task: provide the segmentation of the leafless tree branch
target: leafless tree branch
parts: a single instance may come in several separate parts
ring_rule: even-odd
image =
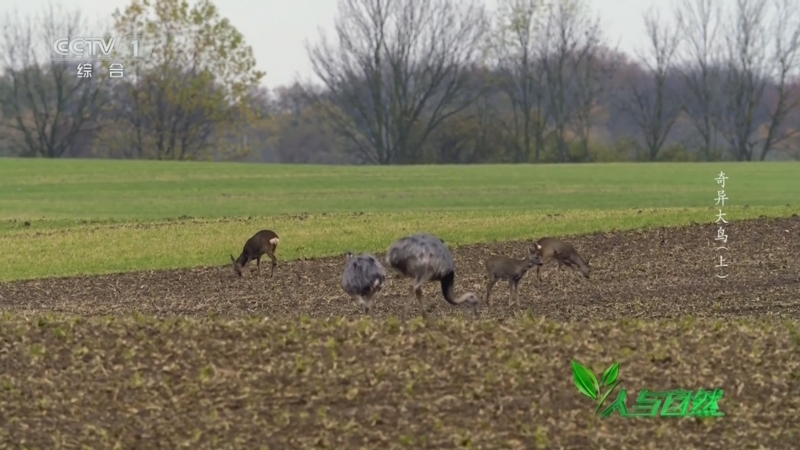
[[[671,28],[665,24],[657,10],[650,8],[644,15],[644,24],[648,40],[648,51],[636,51],[639,59],[647,71],[646,80],[637,74],[630,82],[630,96],[623,102],[622,110],[627,112],[640,130],[643,136],[650,161],[655,161],[678,117],[681,106],[667,85],[673,63],[680,41],[680,33],[678,28]]]
[[[106,79],[96,73],[99,65],[93,64],[93,78],[77,78],[77,64],[71,65],[50,61],[50,47],[57,38],[93,35],[86,22],[77,11],[70,12],[51,4],[38,14],[22,18],[17,11],[7,13],[0,38],[0,62],[8,88],[0,97],[3,119],[0,124],[6,130],[15,154],[22,156],[61,157],[70,151],[81,134],[93,131],[97,129],[98,103]]]
[[[774,0],[773,22],[769,29],[773,34],[772,51],[769,60],[771,67],[770,79],[776,83],[776,98],[774,107],[767,105],[768,125],[767,134],[763,142],[759,158],[762,162],[772,149],[798,133],[798,129],[790,130],[784,129],[783,125],[788,115],[800,105],[800,93],[790,88],[791,77],[800,67],[800,13],[797,2],[792,0]]]
[[[435,0],[424,2],[409,0],[340,0],[336,26],[336,45],[331,44],[322,33],[320,43],[306,46],[314,72],[328,89],[324,97],[316,97],[334,128],[353,143],[367,162],[382,164],[415,160],[423,143],[434,129],[445,120],[470,105],[480,93],[467,88],[471,66],[475,60],[484,29],[484,10],[477,1]]]
[[[540,60],[542,40],[544,5],[541,0],[504,0],[499,4],[497,22],[493,33],[491,47],[495,56],[498,75],[497,84],[507,99],[511,110],[511,117],[501,113],[498,120],[509,135],[513,151],[513,161],[524,162],[528,160],[533,149],[534,161],[538,162],[544,149],[546,136],[546,126],[548,117],[547,94],[543,65]]]
[[[720,50],[717,40],[721,23],[721,10],[714,0],[683,0],[675,10],[676,27],[682,30],[684,38],[679,47],[678,55],[681,61],[678,69],[682,77],[684,89],[680,97],[684,114],[688,117],[701,139],[701,147],[700,152],[707,161],[712,159],[712,154],[716,144],[716,131],[714,120],[718,113],[721,100],[717,86],[720,82]]]
[[[586,104],[576,93],[582,84],[586,86],[587,81],[580,79],[593,73],[583,65],[598,61],[598,52],[603,45],[601,29],[599,17],[594,17],[582,0],[564,0],[549,5],[545,20],[543,38],[539,57],[542,64],[548,95],[548,108],[556,143],[558,162],[565,162],[567,157],[567,131],[577,111]]]
[[[715,123],[737,160],[752,160],[754,149],[758,142],[757,129],[759,124],[756,115],[764,94],[767,82],[767,41],[764,23],[766,3],[759,0],[736,0],[735,9],[730,19],[724,41],[726,45],[725,52],[725,74],[721,82],[723,105],[716,117]]]

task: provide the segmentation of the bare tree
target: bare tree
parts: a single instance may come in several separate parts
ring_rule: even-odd
[[[283,113],[288,113],[298,117],[305,108],[310,106],[307,96],[305,94],[307,88],[297,82],[287,86],[280,86],[274,89],[275,94],[276,96],[275,103],[279,111]]]
[[[681,99],[684,113],[688,116],[701,139],[702,143],[700,152],[707,161],[713,159],[712,152],[715,145],[716,130],[714,126],[714,119],[717,114],[720,100],[716,86],[719,82],[719,48],[716,43],[721,20],[721,10],[714,4],[714,0],[684,0],[675,11],[677,27],[681,29],[684,36],[678,51],[682,61],[680,69],[683,81],[684,89]]]
[[[498,161],[498,153],[497,143],[502,141],[502,127],[499,123],[497,111],[497,97],[500,93],[489,89],[489,91],[476,100],[469,108],[469,112],[473,120],[474,132],[474,146],[468,162],[475,163]]]
[[[546,124],[548,112],[546,106],[547,99],[543,68],[538,59],[541,52],[538,47],[541,43],[542,21],[540,17],[544,12],[544,6],[542,0],[502,0],[498,7],[497,23],[492,38],[492,49],[495,54],[499,80],[498,85],[510,104],[511,116],[508,120],[504,114],[499,114],[500,122],[511,138],[515,162],[523,162],[528,160],[533,145],[534,149],[534,159],[537,163],[544,149]]]
[[[761,103],[767,83],[767,42],[764,24],[764,20],[766,3],[758,0],[736,0],[736,5],[725,38],[725,56],[724,75],[721,85],[723,96],[723,106],[718,112],[715,122],[723,137],[738,160],[752,160],[754,149],[758,142],[756,113]]]
[[[581,105],[581,99],[578,93],[582,82],[579,77],[586,76],[587,72],[580,69],[582,65],[597,60],[597,51],[602,47],[600,21],[598,17],[593,17],[582,0],[563,0],[550,5],[544,25],[540,59],[543,68],[548,95],[548,106],[555,136],[558,162],[565,162],[567,157],[567,130],[577,110]]]
[[[333,131],[316,103],[309,103],[305,90],[314,86],[301,86],[298,82],[290,86],[276,88],[273,104],[273,114],[264,122],[269,132],[264,142],[273,147],[280,163],[309,163],[313,164],[342,162],[347,160],[337,150],[341,149],[342,138]]]
[[[796,0],[776,0],[772,26],[769,29],[774,33],[772,45],[773,53],[770,59],[772,67],[770,78],[775,82],[776,98],[774,107],[768,106],[769,124],[766,137],[763,143],[759,158],[762,162],[771,150],[798,132],[798,130],[782,130],[786,117],[800,104],[800,97],[795,90],[790,89],[791,77],[800,66],[800,12]]]
[[[470,67],[476,58],[484,29],[484,8],[475,0],[462,1],[450,0],[339,0],[336,27],[337,42],[334,47],[321,32],[320,44],[306,46],[315,75],[321,79],[328,92],[316,97],[334,128],[350,141],[365,162],[382,164],[416,160],[422,145],[433,130],[446,119],[468,107],[480,93],[470,89]]]
[[[571,122],[571,128],[578,138],[582,154],[583,161],[589,162],[591,159],[589,151],[589,138],[602,97],[607,94],[607,89],[610,85],[611,77],[616,73],[619,57],[613,50],[599,44],[593,51],[587,53],[585,58],[576,65],[575,69],[577,73],[574,91],[575,105],[574,118]]]
[[[644,13],[644,24],[648,40],[648,51],[636,51],[640,61],[647,70],[646,74],[635,74],[631,80],[630,95],[621,106],[622,110],[627,112],[640,130],[642,134],[650,161],[655,161],[678,117],[681,106],[667,86],[668,78],[671,74],[673,60],[680,42],[679,29],[665,24],[657,10],[652,8]]]
[[[13,153],[20,156],[58,158],[73,151],[82,133],[94,131],[99,110],[98,101],[106,77],[96,73],[97,65],[92,64],[92,78],[78,78],[78,63],[50,62],[51,47],[57,39],[89,35],[88,27],[79,12],[65,11],[59,7],[50,5],[41,12],[23,19],[16,11],[6,14],[0,41],[0,56],[6,87],[0,95],[0,106],[3,118],[0,125],[5,130]],[[83,68],[82,73],[90,73]]]

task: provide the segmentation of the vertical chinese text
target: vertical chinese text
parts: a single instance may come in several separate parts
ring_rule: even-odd
[[[715,266],[716,269],[723,269],[729,266],[725,261],[725,256],[721,253],[729,251],[726,246],[728,239],[724,225],[729,222],[723,218],[727,215],[722,211],[726,200],[729,200],[725,192],[725,182],[728,178],[722,170],[715,179],[718,186],[716,202],[716,206],[718,206],[718,214],[715,222],[717,226],[717,231],[715,239],[718,243],[715,249],[718,253],[717,256],[718,262]],[[717,277],[723,279],[728,277],[728,274],[720,273],[723,270],[718,270]]]

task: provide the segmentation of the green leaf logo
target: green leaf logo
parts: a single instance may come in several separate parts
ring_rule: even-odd
[[[580,392],[593,400],[596,400],[599,393],[599,385],[596,376],[587,368],[575,360],[572,360],[572,365],[573,379],[576,386],[579,391]]]
[[[617,362],[608,368],[604,371],[601,377],[601,386],[605,387],[610,385],[614,383],[617,379],[619,372],[619,363]]]

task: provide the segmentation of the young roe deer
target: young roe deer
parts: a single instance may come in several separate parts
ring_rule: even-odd
[[[583,277],[588,279],[590,271],[589,263],[589,259],[585,260],[579,255],[572,245],[558,239],[550,237],[545,237],[538,240],[536,243],[540,248],[540,252],[543,260],[550,259],[555,259],[558,263],[557,269],[560,273],[561,266],[568,266],[576,270],[580,271]],[[541,265],[537,269],[537,277],[541,283],[541,273],[540,275]]]
[[[239,257],[234,259],[233,255],[230,255],[234,270],[239,276],[242,276],[242,270],[248,263],[254,259],[256,260],[259,274],[260,274],[260,259],[265,254],[272,260],[270,278],[272,278],[277,262],[275,254],[279,241],[279,237],[274,231],[268,230],[261,230],[247,240]]]
[[[486,299],[487,305],[490,304],[490,299],[491,291],[496,282],[500,280],[508,280],[509,286],[512,296],[512,301],[515,301],[518,308],[520,306],[518,298],[518,286],[521,280],[527,272],[534,266],[542,266],[540,254],[541,247],[536,244],[529,249],[530,253],[527,258],[519,259],[512,258],[500,255],[493,255],[486,259],[485,264],[488,280],[486,295]]]

